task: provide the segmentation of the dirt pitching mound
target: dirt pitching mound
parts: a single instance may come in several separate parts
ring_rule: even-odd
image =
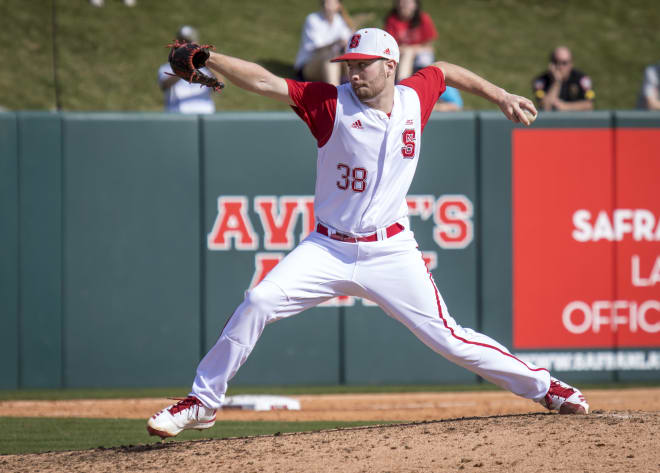
[[[48,472],[81,471],[151,471],[184,472],[218,471],[237,472],[398,472],[431,471],[528,472],[551,471],[582,472],[660,472],[660,453],[658,446],[660,431],[660,416],[656,413],[633,411],[597,411],[587,416],[561,416],[557,414],[521,414],[436,421],[390,426],[369,427],[273,436],[158,444],[86,451],[0,457],[0,469],[4,471]]]
[[[0,456],[0,472],[166,471],[170,473],[211,471],[272,473],[279,472],[446,472],[457,471],[500,472],[658,472],[660,466],[660,389],[601,390],[585,391],[593,412],[586,416],[563,416],[545,412],[538,405],[504,392],[468,393],[429,393],[298,396],[304,410],[285,412],[220,411],[218,420],[341,420],[397,419],[414,422],[396,425],[330,430],[320,432],[186,442],[168,442],[86,451]],[[54,411],[69,417],[116,417],[117,411],[144,419],[169,401],[157,400],[22,401],[0,404],[0,414],[53,416]]]

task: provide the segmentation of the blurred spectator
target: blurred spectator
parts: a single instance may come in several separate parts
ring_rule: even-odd
[[[638,108],[646,110],[660,110],[660,63],[650,65],[645,69],[643,82],[638,101]]]
[[[330,59],[338,55],[345,46],[354,29],[353,23],[343,6],[340,0],[320,0],[321,10],[307,15],[303,28],[300,45],[294,65],[294,69],[299,79],[306,81],[323,81],[339,86],[342,72],[341,63],[331,63]]]
[[[176,76],[168,75],[173,73],[169,62],[160,66],[158,73],[158,82],[164,94],[164,105],[165,111],[170,112],[192,114],[207,114],[214,113],[215,109],[215,105],[212,96],[212,89],[208,87],[202,87],[198,84],[192,84]],[[197,30],[190,26],[185,25],[178,30],[176,37],[179,41],[199,43],[199,36]],[[205,67],[200,70],[212,77],[215,75]]]
[[[90,4],[91,4],[96,7],[103,7],[106,1],[102,0],[90,0]],[[123,0],[123,3],[127,6],[131,7],[136,6],[137,2],[137,0]]]
[[[462,110],[463,106],[463,102],[462,98],[458,89],[446,85],[446,91],[439,97],[438,101],[434,107],[433,111],[447,112],[454,111],[458,111]]]
[[[532,86],[539,109],[544,110],[572,111],[581,110],[592,110],[595,96],[590,77],[573,67],[571,51],[566,47],[561,46],[556,48],[550,55],[550,63],[547,71],[534,79]]]
[[[399,45],[400,51],[400,60],[397,70],[397,82],[410,76],[414,71],[432,64],[434,60],[433,42],[438,36],[435,26],[429,15],[421,10],[420,0],[395,0],[393,8],[388,14],[385,21],[385,30],[393,36]]]

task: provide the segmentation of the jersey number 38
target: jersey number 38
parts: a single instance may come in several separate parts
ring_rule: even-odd
[[[337,187],[343,190],[351,189],[355,192],[363,192],[366,187],[367,170],[363,168],[357,167],[352,169],[347,165],[340,163],[336,167],[341,172],[340,180],[336,181]]]

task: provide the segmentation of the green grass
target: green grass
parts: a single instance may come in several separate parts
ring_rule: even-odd
[[[464,385],[370,385],[361,386],[347,385],[299,386],[235,386],[229,388],[227,395],[248,394],[291,395],[377,393],[437,392],[493,391],[502,389],[492,384],[484,382],[476,384]],[[189,391],[190,387],[154,387],[152,388],[93,388],[0,390],[0,401],[25,400],[125,399],[132,398],[164,398],[185,396]],[[660,387],[660,380],[640,382],[623,382],[579,383],[580,389],[623,389],[641,387]]]
[[[182,23],[191,24],[199,28],[203,41],[216,45],[219,51],[260,63],[280,76],[290,76],[304,18],[318,3],[305,0],[231,2],[218,0],[199,0],[192,9],[175,0],[141,0],[136,8],[128,8],[118,1],[108,1],[103,9],[92,8],[86,0],[58,0],[53,30],[51,1],[1,0],[0,5],[0,38],[5,47],[0,49],[0,62],[6,66],[0,75],[0,105],[13,110],[55,108],[54,75],[60,80],[62,109],[83,111],[104,110],[158,111],[162,109],[162,97],[156,83],[156,68],[167,59],[165,46]],[[440,37],[435,44],[436,57],[465,66],[515,93],[529,95],[531,78],[546,68],[549,50],[562,43],[573,49],[576,66],[592,76],[597,97],[596,106],[600,109],[634,109],[644,66],[660,60],[660,11],[655,0],[563,0],[551,2],[544,0],[466,0],[455,2],[435,0],[424,2],[425,8],[435,21]],[[261,110],[286,108],[277,102],[257,97],[230,86],[215,98],[218,110]],[[344,0],[348,10],[364,19],[363,26],[379,26],[391,2],[380,0]],[[493,108],[491,104],[475,97],[464,97],[468,109]],[[57,59],[57,68],[53,67],[53,50]]]
[[[324,394],[408,392],[435,392],[497,390],[497,386],[487,383],[470,385],[401,385],[379,386],[343,386],[339,385],[313,386],[238,386],[229,388],[227,395],[248,394],[291,395]],[[55,400],[78,399],[105,399],[167,397],[179,397],[187,395],[191,387],[161,387],[157,388],[88,388],[66,389],[36,389],[0,390],[0,401],[19,400]]]
[[[51,451],[80,450],[161,443],[159,437],[150,437],[146,431],[144,419],[122,419],[22,418],[0,417],[0,454],[13,454],[36,453]],[[337,421],[297,422],[253,422],[223,421],[216,423],[213,428],[203,431],[184,431],[174,439],[168,439],[167,442],[173,442],[261,435],[272,435],[278,433],[315,431],[329,429],[393,423],[391,422],[341,422]]]

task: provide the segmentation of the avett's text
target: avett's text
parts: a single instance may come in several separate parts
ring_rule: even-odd
[[[562,313],[563,326],[572,334],[581,334],[586,332],[599,333],[603,326],[609,326],[613,332],[620,326],[626,326],[631,333],[641,332],[652,333],[660,333],[660,301],[655,299],[640,301],[619,300],[571,301],[565,307]],[[628,240],[635,242],[660,242],[660,219],[649,209],[616,209],[610,212],[602,210],[595,214],[585,209],[579,209],[573,213],[573,227],[572,236],[575,241],[585,243],[604,241],[617,242]],[[637,253],[630,256],[630,282],[633,287],[644,288],[660,286],[660,254],[644,260]]]
[[[250,205],[248,196],[220,196],[217,201],[217,213],[212,230],[207,236],[207,246],[209,250],[222,251],[258,251],[255,255],[255,270],[250,287],[257,285],[285,255],[284,251],[293,249],[297,240],[300,241],[315,229],[313,205],[314,196],[254,196],[252,209],[259,219],[263,234],[263,248],[266,252],[259,252],[260,239],[249,213]],[[407,195],[409,216],[416,216],[424,220],[434,219],[433,238],[437,245],[444,249],[464,249],[473,241],[473,204],[465,195],[456,195],[442,195],[436,199],[433,195]],[[430,271],[437,266],[437,254],[434,250],[421,252]],[[324,305],[354,305],[354,297],[343,297],[330,301]],[[300,235],[293,235],[299,219],[302,223]],[[362,301],[367,305],[372,305],[367,301]]]

